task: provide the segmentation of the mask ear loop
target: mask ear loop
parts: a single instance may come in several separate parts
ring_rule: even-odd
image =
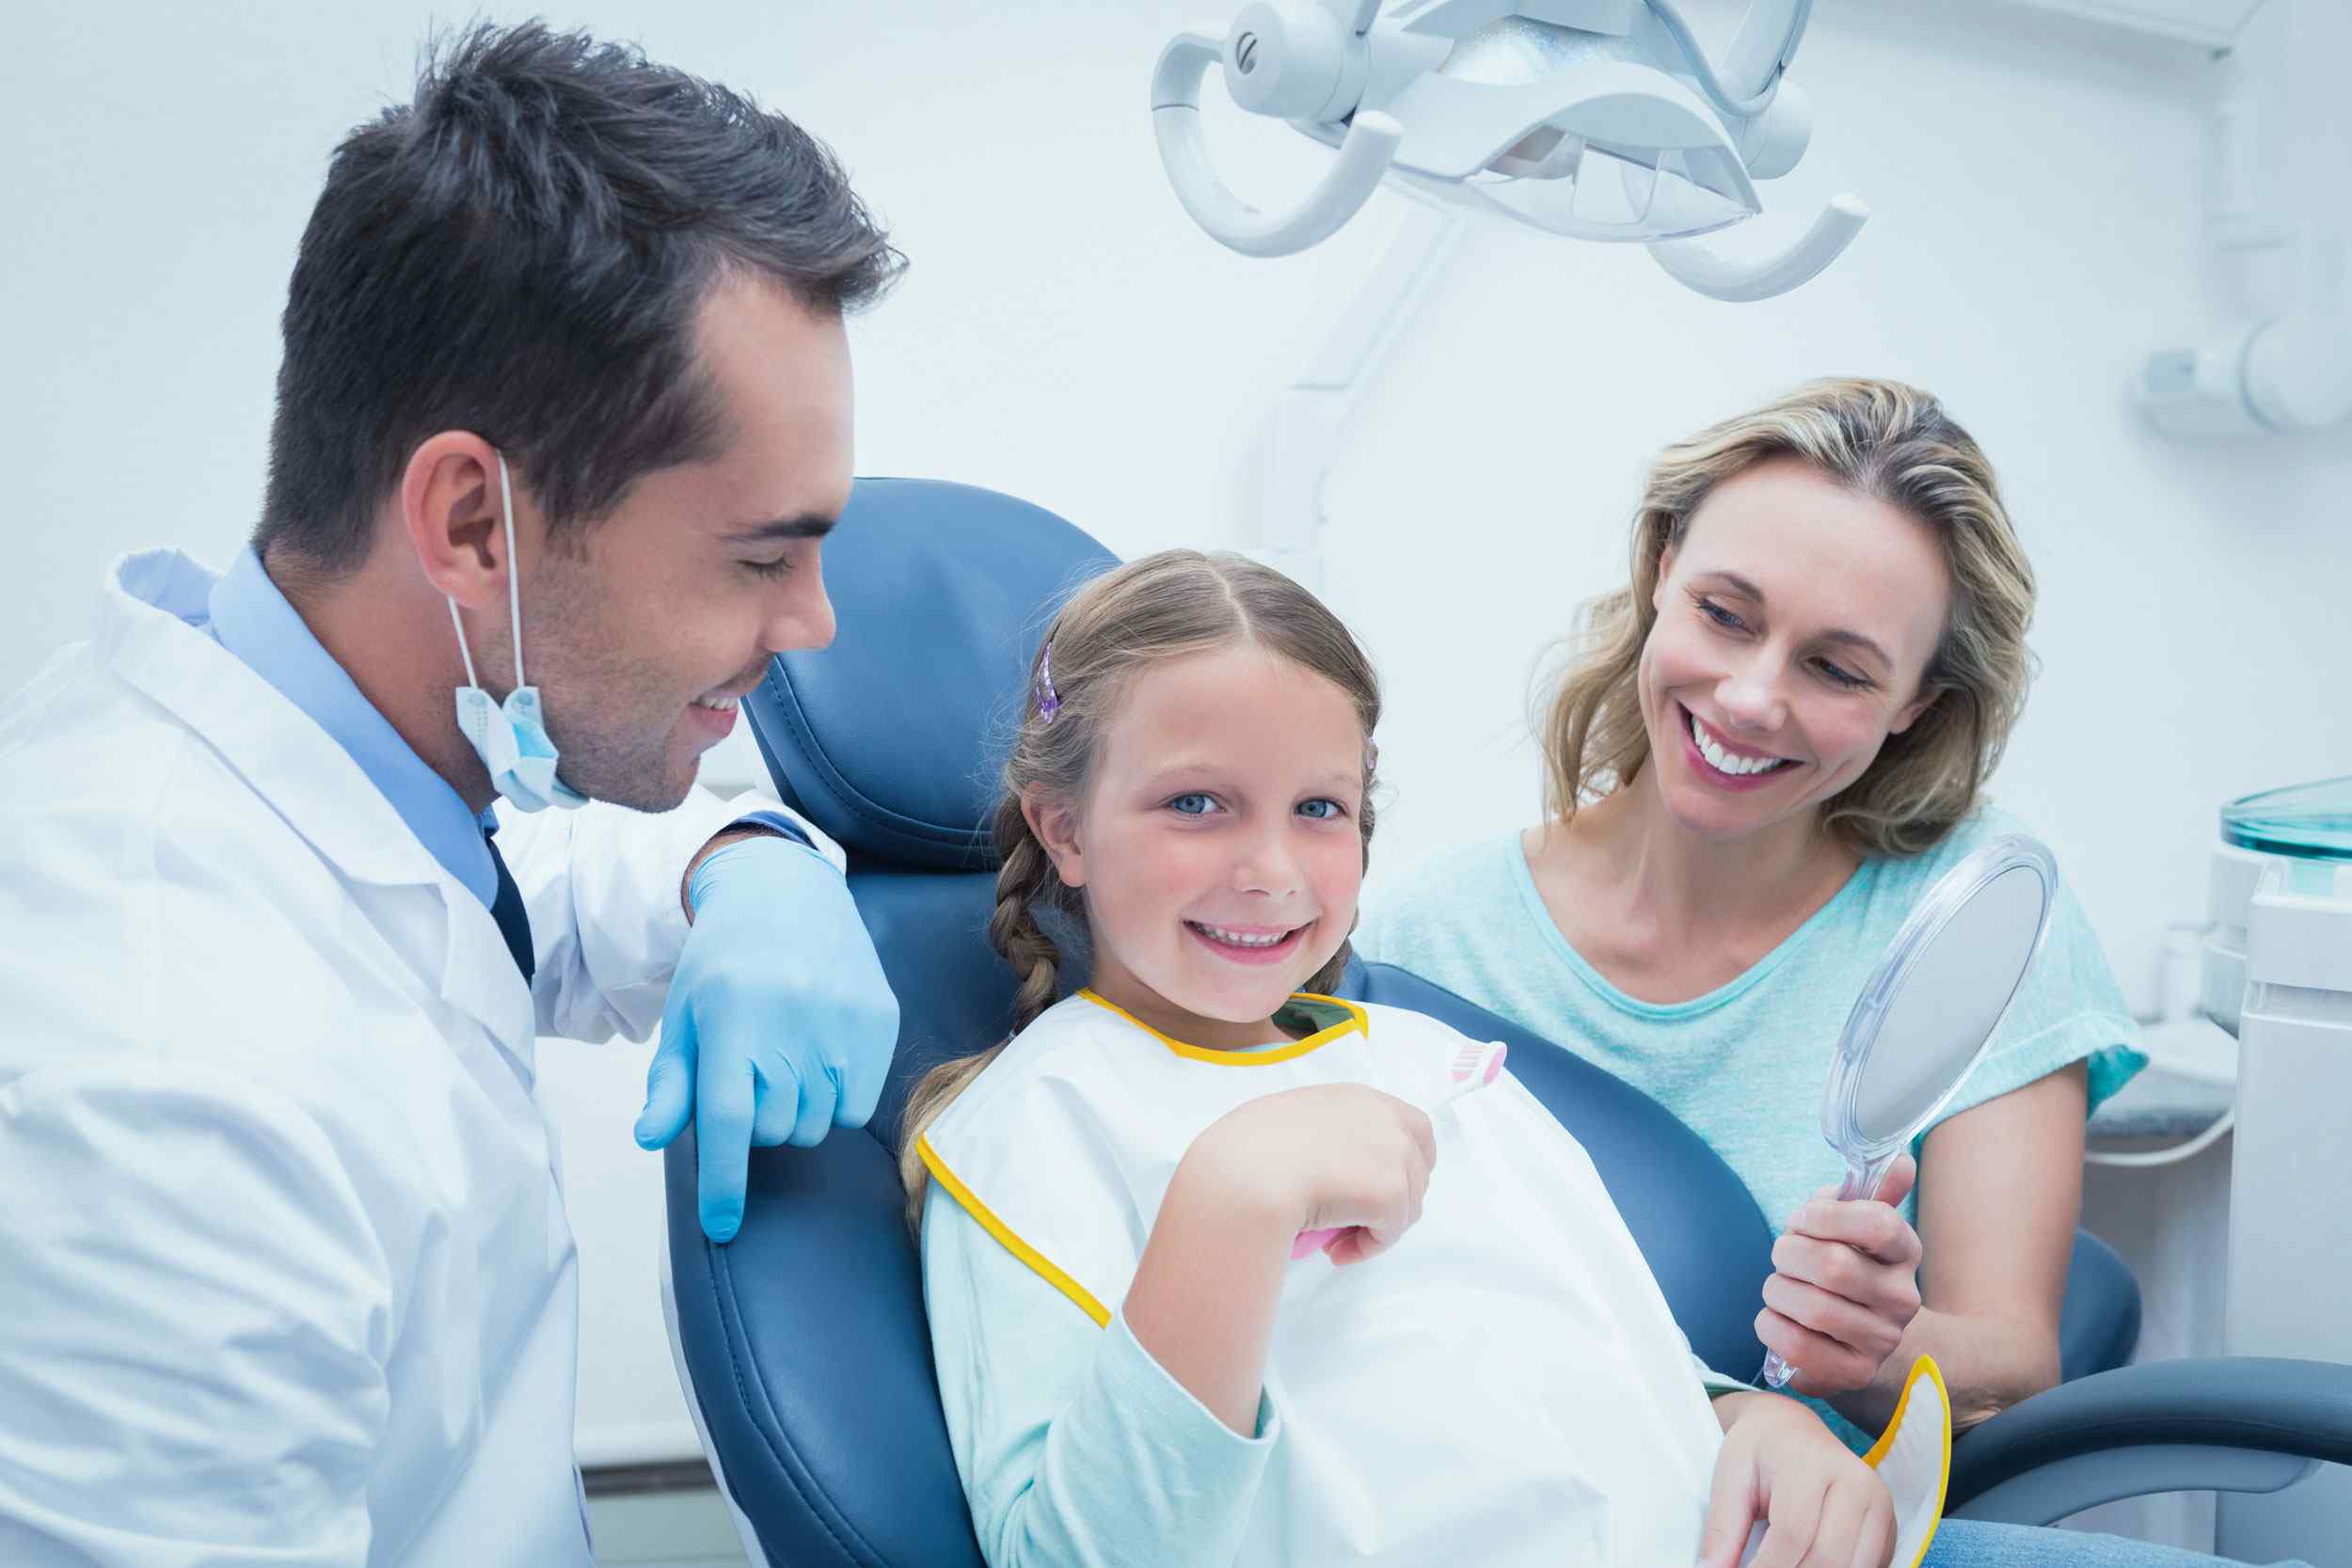
[[[445,596],[466,669],[468,687],[478,689],[478,679],[470,657],[470,653],[457,608],[453,597]]]
[[[510,481],[506,460],[500,452],[498,458],[501,480],[505,541],[508,551],[508,571],[510,596],[510,628],[513,634],[513,648],[517,689],[527,684],[524,676],[520,645],[518,582],[516,570]],[[466,671],[468,687],[478,687],[479,683],[458,610],[453,597],[445,596]]]
[[[498,456],[505,541],[508,553],[508,573],[510,598],[510,629],[512,634],[516,689],[529,685],[524,673],[519,633],[519,600],[509,472],[506,461],[501,451]]]

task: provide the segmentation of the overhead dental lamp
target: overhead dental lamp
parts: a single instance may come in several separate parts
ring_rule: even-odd
[[[1162,160],[1180,200],[1209,235],[1244,255],[1282,256],[1315,245],[1347,223],[1384,178],[1574,238],[1643,243],[1671,276],[1711,298],[1752,302],[1793,290],[1836,259],[1867,219],[1867,207],[1852,196],[1836,197],[1792,245],[1759,260],[1736,259],[1695,238],[1756,215],[1762,208],[1753,182],[1788,173],[1808,146],[1812,114],[1803,94],[1784,79],[1809,18],[1812,0],[1753,0],[1722,68],[1712,64],[1670,0],[1406,0],[1384,10],[1380,0],[1249,0],[1224,33],[1200,27],[1178,35],[1162,52],[1152,81],[1154,127]],[[1339,150],[1332,166],[1293,211],[1265,214],[1237,198],[1211,166],[1200,125],[1200,89],[1211,64],[1220,65],[1227,93],[1247,111],[1281,119]]]

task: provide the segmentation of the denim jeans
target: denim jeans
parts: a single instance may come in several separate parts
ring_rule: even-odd
[[[1950,1519],[1944,1521],[1919,1568],[2240,1568],[2214,1557],[2167,1546],[2155,1546],[2111,1535]],[[2300,1563],[2280,1563],[2277,1568],[2309,1568]]]

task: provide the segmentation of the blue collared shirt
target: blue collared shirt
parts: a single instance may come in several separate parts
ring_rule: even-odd
[[[494,812],[472,813],[452,785],[420,757],[323,646],[265,572],[255,550],[244,549],[210,592],[206,630],[224,648],[275,687],[341,745],[446,871],[488,907],[495,901],[498,879],[484,834],[498,829]],[[765,826],[815,853],[798,824],[772,812],[755,810],[739,820]]]
[[[319,641],[265,572],[254,549],[244,549],[210,592],[208,632],[226,649],[288,698],[342,746],[444,869],[488,907],[496,896],[497,876],[484,833],[497,827],[492,812],[473,813],[451,784],[421,759]]]

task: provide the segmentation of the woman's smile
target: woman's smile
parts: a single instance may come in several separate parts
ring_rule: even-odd
[[[1735,746],[1684,704],[1674,705],[1679,716],[1688,757],[1694,763],[1698,775],[1718,787],[1738,791],[1756,789],[1801,765],[1796,760]]]

